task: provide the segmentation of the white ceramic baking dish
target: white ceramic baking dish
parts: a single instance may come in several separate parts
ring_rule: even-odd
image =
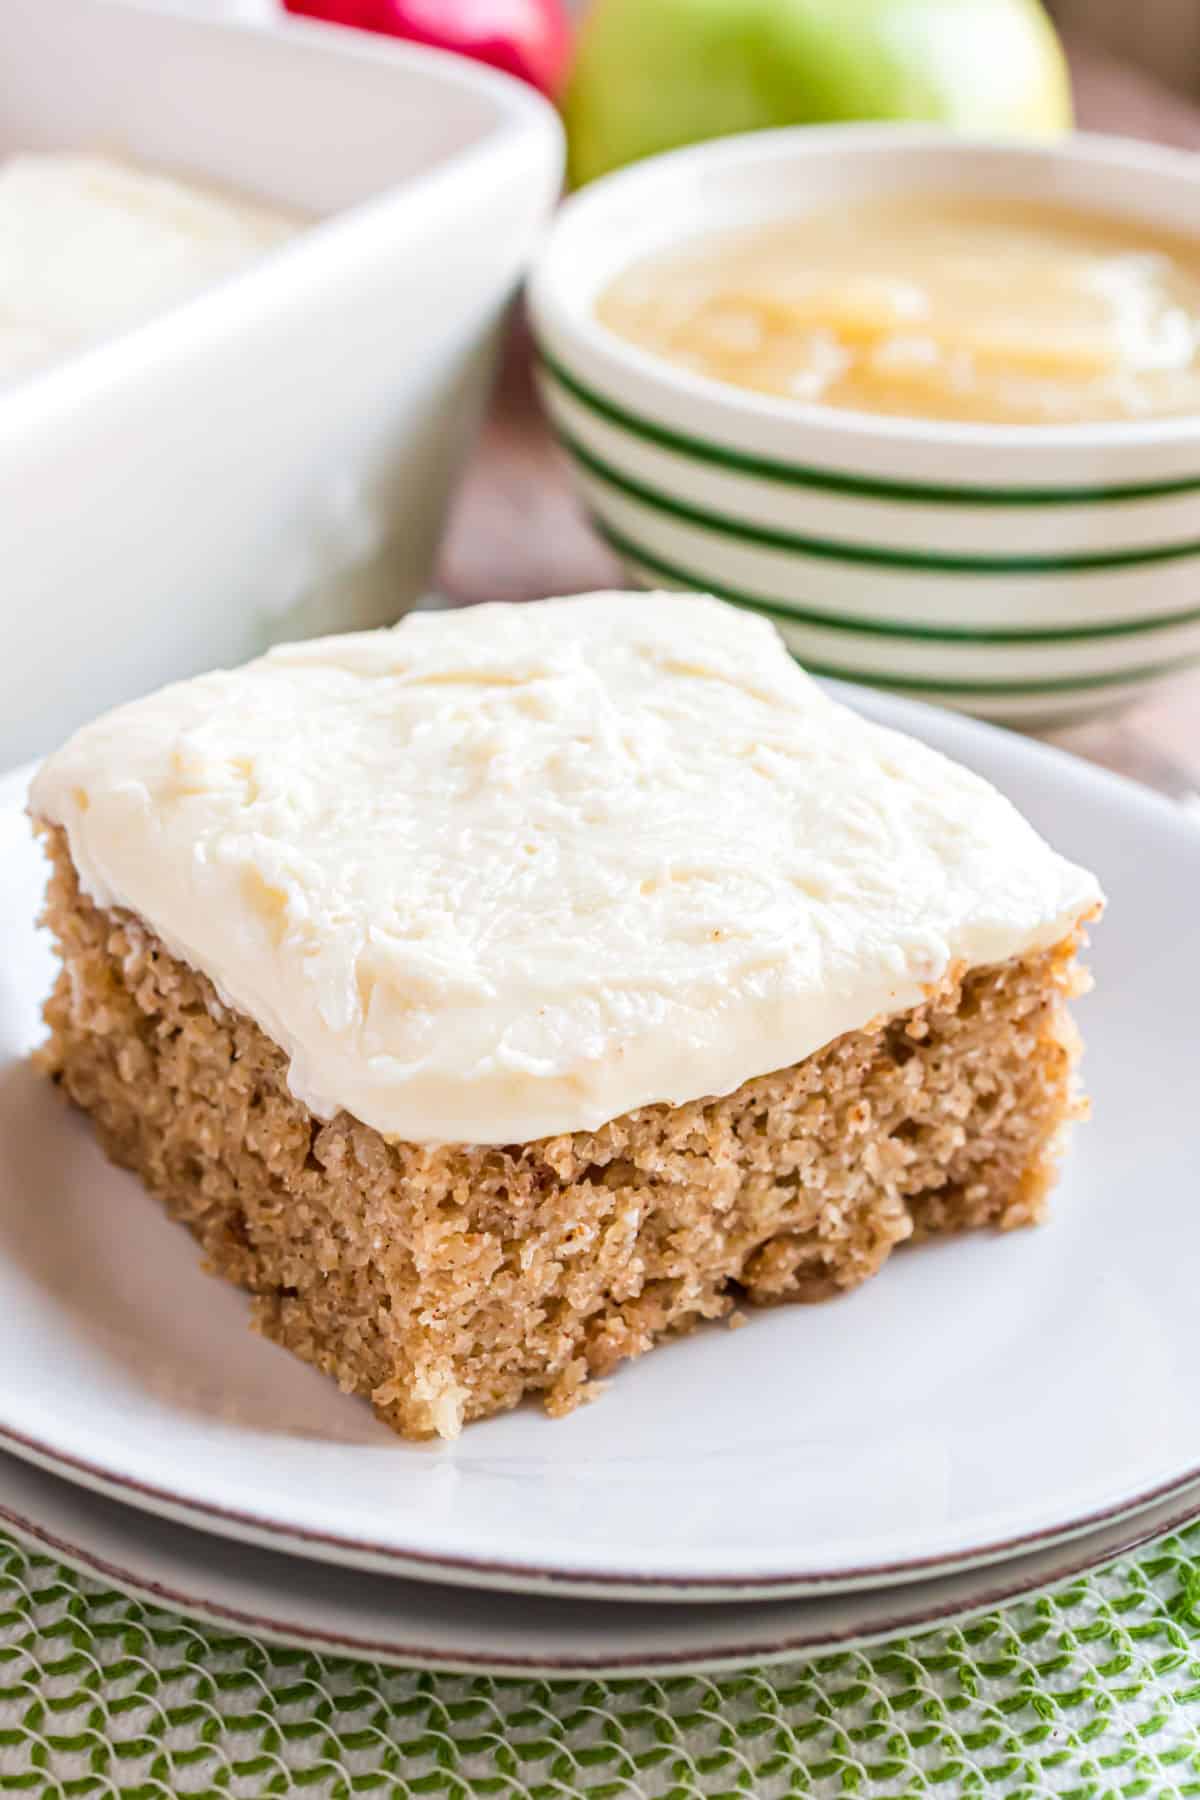
[[[243,659],[277,639],[394,620],[426,587],[449,489],[485,393],[496,327],[560,184],[562,143],[555,113],[532,89],[459,58],[297,20],[266,28],[160,12],[121,0],[5,0],[0,9],[0,156],[27,147],[110,147],[163,169],[197,175],[316,217],[315,226],[249,269],[173,311],[0,394],[0,563],[5,652],[0,660],[0,767],[48,747],[87,715],[171,678]]]

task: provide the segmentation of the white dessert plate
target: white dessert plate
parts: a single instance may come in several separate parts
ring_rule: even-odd
[[[151,1512],[320,1560],[475,1586],[704,1601],[897,1584],[1031,1551],[1169,1498],[1200,1477],[1200,1313],[1194,1294],[1200,1251],[1200,833],[1182,813],[1143,790],[1017,737],[892,698],[849,692],[855,704],[936,744],[996,781],[1060,848],[1099,870],[1112,902],[1094,943],[1097,990],[1080,1005],[1096,1119],[1078,1135],[1045,1229],[954,1241],[897,1254],[878,1278],[839,1302],[760,1313],[742,1331],[703,1330],[621,1370],[599,1402],[553,1424],[532,1407],[470,1428],[456,1444],[404,1444],[318,1374],[248,1332],[244,1297],[202,1273],[193,1244],[128,1177],[105,1164],[86,1125],[26,1063],[51,971],[50,951],[33,929],[42,873],[22,810],[24,778],[0,784],[0,1243],[0,1446]]]
[[[743,1600],[684,1605],[501,1593],[333,1568],[251,1545],[237,1544],[138,1512],[7,1456],[0,1456],[0,1529],[111,1587],[218,1628],[331,1654],[432,1669],[530,1676],[631,1675],[738,1668],[830,1652],[944,1626],[1063,1582],[1189,1522],[1200,1512],[1200,1487],[1192,1487],[1133,1516],[1056,1545],[990,1565],[900,1586],[768,1601]]]

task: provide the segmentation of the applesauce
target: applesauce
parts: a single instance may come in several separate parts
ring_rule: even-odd
[[[1058,425],[1200,412],[1200,243],[1117,218],[1044,204],[929,194],[862,200],[799,219],[717,236],[633,264],[604,290],[595,309],[601,322],[627,340],[707,377],[770,395],[842,409],[933,420]]]

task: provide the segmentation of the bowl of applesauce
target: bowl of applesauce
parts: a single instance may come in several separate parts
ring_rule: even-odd
[[[593,522],[640,584],[710,591],[771,617],[806,667],[1032,728],[1116,706],[1200,659],[1200,158],[1127,140],[1081,134],[1035,143],[973,139],[922,126],[807,127],[726,139],[652,159],[587,187],[564,205],[535,268],[529,291],[542,395]]]

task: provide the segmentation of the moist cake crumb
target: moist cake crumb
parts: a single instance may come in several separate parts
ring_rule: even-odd
[[[371,1402],[382,1420],[407,1437],[454,1436],[465,1422],[504,1410],[535,1392],[553,1417],[570,1412],[622,1361],[708,1318],[742,1323],[744,1304],[822,1300],[859,1285],[905,1241],[987,1225],[1008,1229],[1040,1220],[1066,1125],[1081,1112],[1072,1077],[1079,1045],[1065,1003],[1082,985],[1073,931],[1051,946],[986,967],[954,967],[919,1006],[847,1033],[793,1065],[752,1079],[722,1097],[639,1107],[596,1129],[506,1145],[414,1143],[389,1138],[344,1111],[320,1119],[290,1090],[285,1052],[127,909],[97,906],[81,890],[63,830],[42,824],[53,868],[45,912],[63,963],[45,1012],[50,1034],[39,1060],[91,1119],[109,1157],[136,1172],[201,1244],[207,1268],[251,1293],[256,1328]]]

